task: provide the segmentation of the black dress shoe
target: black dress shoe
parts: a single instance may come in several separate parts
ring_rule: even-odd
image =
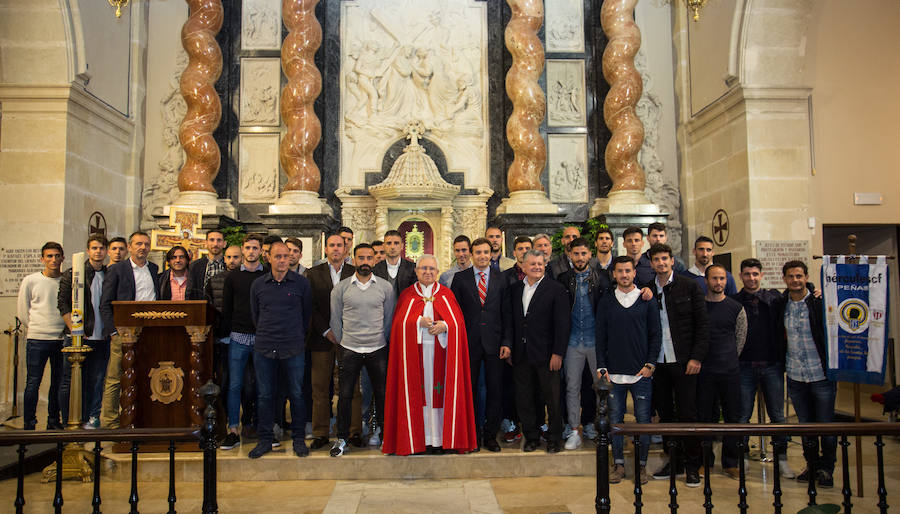
[[[312,450],[316,450],[324,447],[328,445],[329,441],[328,437],[317,437],[312,439],[308,447]]]
[[[348,443],[353,446],[359,448],[363,448],[367,446],[367,444],[363,440],[360,435],[351,435],[347,440]]]
[[[532,452],[536,450],[540,447],[541,443],[539,439],[537,440],[529,440],[524,443],[523,448],[523,452]]]
[[[552,441],[547,443],[547,450],[546,448],[547,453],[559,453],[561,450],[561,443]]]
[[[498,442],[495,438],[489,438],[484,440],[482,444],[484,448],[491,452],[500,452],[501,448]]]

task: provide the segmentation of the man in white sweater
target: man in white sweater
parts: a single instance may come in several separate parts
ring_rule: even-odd
[[[65,256],[60,243],[46,242],[41,249],[41,261],[44,267],[42,271],[27,276],[23,279],[18,295],[17,314],[26,330],[26,361],[27,375],[24,396],[24,430],[35,430],[37,422],[36,413],[39,390],[47,360],[51,362],[51,379],[48,397],[48,409],[47,430],[63,429],[60,420],[59,388],[63,370],[62,340],[65,324],[57,308],[58,293],[61,274],[60,268]]]

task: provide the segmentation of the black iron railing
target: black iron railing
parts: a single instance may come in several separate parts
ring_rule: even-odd
[[[667,423],[643,424],[633,423],[609,424],[608,397],[611,387],[607,381],[596,386],[598,405],[596,425],[599,435],[596,453],[597,473],[595,507],[597,512],[610,512],[612,508],[609,491],[609,449],[611,437],[619,435],[633,437],[634,455],[640,454],[640,435],[668,435],[669,463],[677,463],[679,446],[673,437],[687,437],[702,438],[704,479],[704,508],[707,513],[713,512],[712,491],[710,481],[712,460],[711,455],[712,438],[723,436],[740,436],[739,448],[738,509],[743,514],[748,511],[746,479],[744,465],[744,436],[770,436],[774,454],[772,500],[773,512],[780,514],[783,507],[782,500],[781,471],[777,461],[787,450],[786,440],[774,436],[838,436],[842,466],[842,490],[844,513],[850,514],[853,508],[848,456],[849,436],[875,436],[877,480],[877,507],[882,514],[886,513],[888,508],[884,475],[883,436],[900,436],[900,422],[850,423],[821,423],[762,425],[757,424]],[[641,513],[643,509],[639,459],[634,458],[634,512]],[[816,505],[817,492],[815,463],[810,461],[808,471],[809,478],[807,487],[808,505]],[[676,475],[674,464],[669,475],[669,509],[673,514],[678,511]],[[813,439],[803,443],[813,445]]]

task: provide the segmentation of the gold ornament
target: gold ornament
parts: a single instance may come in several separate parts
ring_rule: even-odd
[[[166,404],[181,400],[184,382],[183,381],[184,371],[180,368],[175,368],[173,361],[166,361],[164,362],[159,362],[159,367],[151,369],[149,373],[151,394],[151,399]]]

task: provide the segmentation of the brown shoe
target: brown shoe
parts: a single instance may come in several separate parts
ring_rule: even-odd
[[[611,470],[609,476],[609,484],[615,484],[619,483],[625,478],[625,469],[624,465],[620,464],[615,464]]]
[[[739,469],[736,467],[732,467],[728,468],[723,468],[723,474],[728,477],[735,480],[739,480],[740,475],[739,474]]]
[[[648,483],[650,478],[645,466],[641,466],[640,469],[640,482],[642,485]]]

